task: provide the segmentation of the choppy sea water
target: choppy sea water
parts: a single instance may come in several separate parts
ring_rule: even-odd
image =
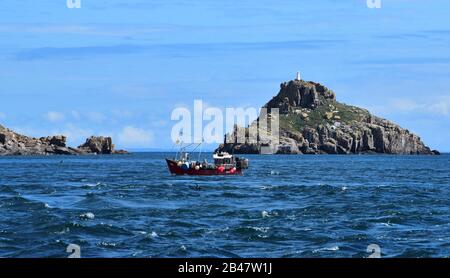
[[[82,257],[368,257],[367,247],[370,243],[380,245],[382,257],[450,257],[450,155],[426,156],[353,155],[349,156],[266,156],[248,155],[250,167],[243,176],[205,177],[170,176],[163,158],[174,154],[156,153],[137,153],[123,156],[0,157],[0,257],[67,257],[66,248],[70,243],[80,245]]]

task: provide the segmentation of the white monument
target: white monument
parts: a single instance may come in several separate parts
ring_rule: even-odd
[[[299,71],[298,70],[296,77],[297,78],[294,80],[299,81],[301,80],[301,76]]]

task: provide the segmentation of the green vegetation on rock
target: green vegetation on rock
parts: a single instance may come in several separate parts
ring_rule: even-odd
[[[417,136],[389,121],[375,116],[365,109],[341,103],[336,101],[335,93],[319,83],[300,80],[294,80],[280,84],[280,92],[263,107],[270,108],[278,108],[280,113],[279,119],[280,129],[280,135],[279,142],[270,144],[277,153],[332,154],[370,153],[409,154],[438,154],[438,152],[430,150]],[[261,144],[247,143],[241,143],[230,141],[234,143],[224,142],[217,150],[238,153],[259,153],[261,149]],[[236,138],[236,131],[226,136],[228,138]]]

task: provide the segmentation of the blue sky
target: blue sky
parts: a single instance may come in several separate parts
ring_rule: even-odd
[[[294,78],[297,70],[301,71],[304,79],[321,82],[336,92],[339,101],[363,107],[380,116],[387,118],[420,135],[428,146],[450,152],[450,34],[449,1],[382,0],[382,9],[368,9],[365,0],[331,1],[277,1],[261,0],[221,1],[81,0],[81,9],[67,9],[65,0],[1,0],[0,8],[0,123],[28,135],[39,136],[62,133],[68,135],[70,145],[77,145],[92,134],[112,135],[119,148],[171,148],[170,132],[174,122],[169,121],[172,109],[181,105],[193,107],[193,99],[201,99],[209,105],[220,107],[261,106],[277,93],[281,82]]]

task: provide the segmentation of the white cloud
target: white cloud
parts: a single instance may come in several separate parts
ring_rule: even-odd
[[[47,130],[37,129],[33,127],[27,126],[9,126],[8,128],[15,132],[26,136],[37,137],[46,136],[48,135],[48,131]]]
[[[450,102],[450,98],[448,99],[439,101],[433,104],[429,107],[429,110],[435,113],[447,116],[449,115]]]
[[[152,126],[159,127],[163,127],[167,126],[168,122],[164,120],[154,120],[156,121],[152,121]]]
[[[76,110],[72,110],[71,113],[71,115],[74,119],[79,120],[81,118],[81,114]]]
[[[37,137],[37,138],[42,137],[58,135],[63,135],[67,137],[67,146],[75,147],[85,142],[86,138],[87,138],[95,134],[93,130],[81,128],[69,123],[64,125],[64,126],[60,128],[48,129],[44,128],[44,129],[39,128],[39,129],[33,127],[27,126],[15,126],[10,128],[20,134],[28,136]]]
[[[93,130],[81,128],[69,123],[62,129],[55,130],[51,131],[48,135],[52,134],[53,135],[63,135],[67,137],[68,145],[71,146],[77,146],[85,142],[86,139],[94,134]]]
[[[151,131],[138,128],[131,126],[127,126],[122,129],[118,136],[118,142],[121,146],[126,147],[150,147],[153,139],[153,134]]]
[[[122,119],[129,118],[134,116],[134,113],[132,111],[126,110],[114,110],[113,109],[112,114],[115,118]]]
[[[108,118],[105,115],[99,112],[89,112],[87,115],[88,119],[92,121],[97,123],[101,123],[105,121]]]
[[[55,122],[59,122],[64,121],[65,117],[63,113],[51,111],[45,114],[45,118],[49,121],[54,123]]]
[[[120,148],[148,148],[153,147],[153,142],[154,136],[152,130],[138,128],[133,126],[124,126],[121,130],[114,132],[110,130],[99,130],[80,127],[71,123],[66,123],[61,128],[47,129],[36,129],[32,127],[20,127],[16,126],[12,128],[14,131],[27,136],[40,137],[44,136],[63,135],[67,137],[67,146],[76,147],[84,143],[86,139],[93,135],[104,136],[111,136],[114,144]]]
[[[392,108],[390,109],[395,109],[395,111],[408,112],[416,110],[420,108],[420,107],[415,101],[408,99],[395,99],[389,102],[388,103],[388,107]]]
[[[382,105],[369,107],[369,111],[370,110],[375,113],[387,114],[402,113],[423,113],[436,115],[441,116],[450,116],[450,96],[441,97],[432,99],[425,101],[415,100],[403,98],[392,99],[387,101],[385,105]]]

